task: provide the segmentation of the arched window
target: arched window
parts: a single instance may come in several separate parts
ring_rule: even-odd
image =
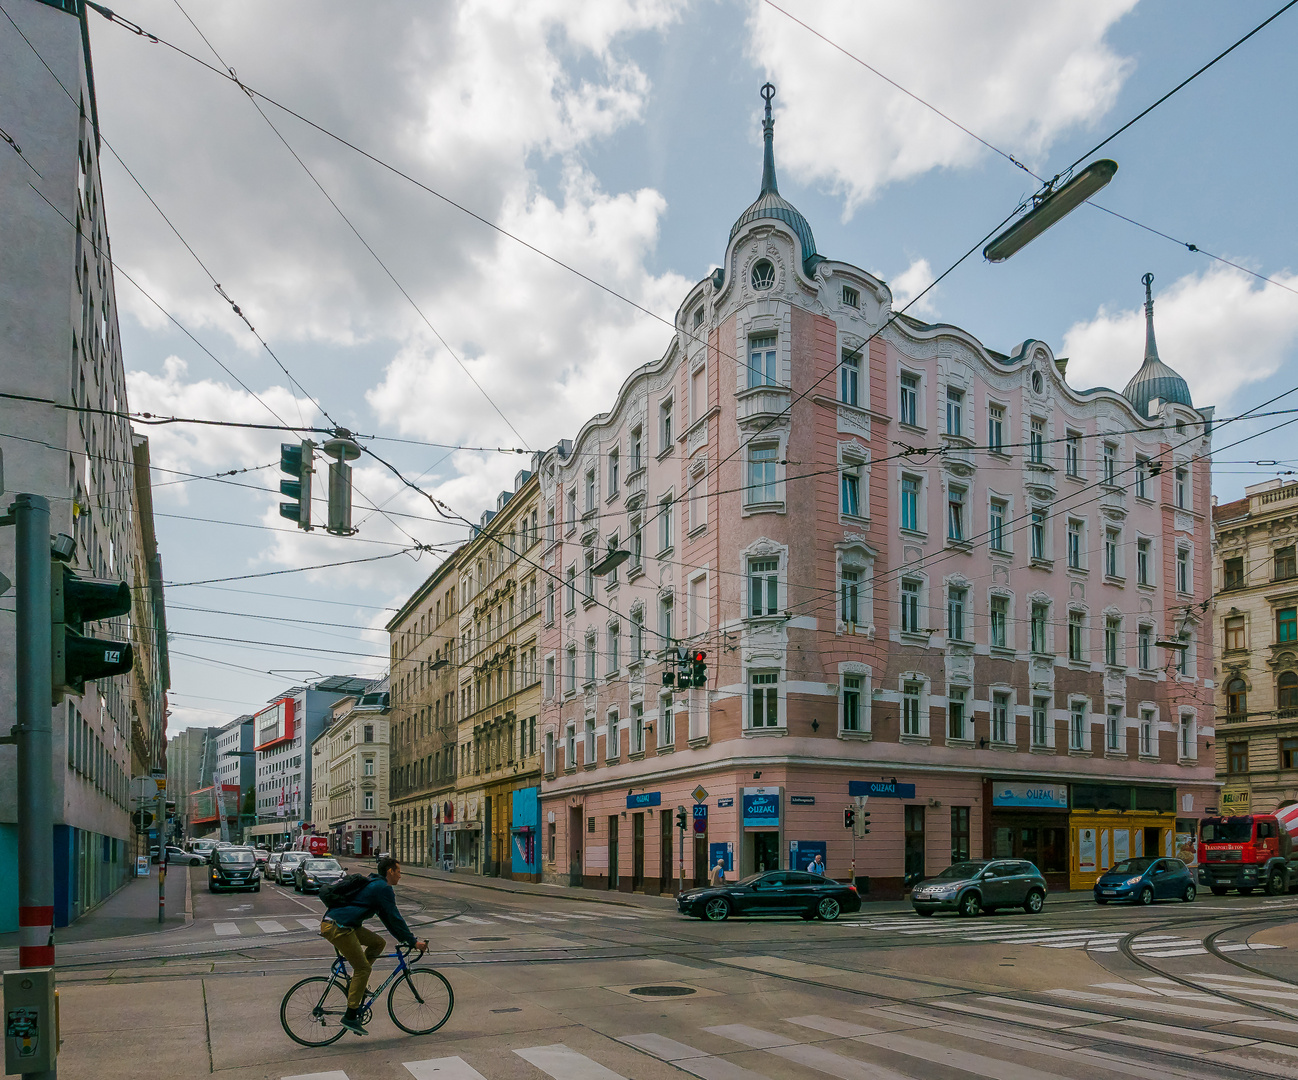
[[[1298,674],[1291,672],[1285,672],[1280,675],[1277,682],[1278,698],[1278,706],[1281,711],[1292,710],[1298,715]]]
[[[1237,677],[1228,682],[1225,689],[1227,704],[1227,713],[1233,716],[1242,716],[1247,713],[1247,691],[1245,682]]]

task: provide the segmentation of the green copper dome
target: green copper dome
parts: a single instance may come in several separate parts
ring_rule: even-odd
[[[1152,274],[1146,274],[1142,280],[1146,290],[1145,310],[1146,314],[1146,344],[1143,364],[1127,385],[1123,393],[1143,417],[1149,417],[1149,406],[1151,401],[1171,402],[1193,407],[1189,386],[1183,378],[1159,358],[1153,326]]]

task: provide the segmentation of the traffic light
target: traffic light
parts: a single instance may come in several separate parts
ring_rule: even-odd
[[[84,624],[128,614],[132,605],[130,586],[126,582],[80,578],[63,562],[56,558],[51,568],[51,702],[58,705],[65,693],[80,694],[84,692],[85,682],[127,673],[133,668],[133,649],[131,643],[90,637],[84,634]]]
[[[280,517],[293,521],[306,530],[311,530],[311,515],[312,481],[315,444],[310,440],[303,440],[298,446],[290,443],[281,444],[280,470],[295,479],[280,481],[280,493],[295,501],[279,503]]]
[[[325,442],[323,448],[325,454],[334,459],[329,463],[327,531],[334,535],[349,535],[356,531],[352,527],[352,468],[347,462],[357,459],[361,452],[359,445],[353,440],[346,429],[338,428],[335,437]]]
[[[687,809],[683,806],[677,806],[675,813],[676,817],[675,819],[677,828],[684,830],[687,828]]]
[[[689,668],[689,685],[693,687],[705,687],[707,683],[706,651],[697,651],[692,653]]]
[[[858,829],[858,836],[865,837],[870,831],[869,820],[870,816],[870,812],[866,810],[861,810],[857,813]]]
[[[856,817],[856,810],[852,807],[846,807],[843,812],[843,823],[845,828],[850,829],[854,828]]]
[[[674,688],[676,684],[676,672],[669,668],[662,671],[662,685],[665,687]]]

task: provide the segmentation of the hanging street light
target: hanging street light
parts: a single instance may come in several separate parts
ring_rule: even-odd
[[[1102,189],[1110,182],[1118,169],[1117,163],[1110,159],[1101,159],[1088,166],[1057,190],[1053,190],[1053,180],[1048,182],[1043,192],[1035,196],[1033,208],[993,239],[983,250],[984,257],[992,263],[1004,261]]]

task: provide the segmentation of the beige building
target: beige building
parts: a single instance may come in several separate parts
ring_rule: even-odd
[[[362,695],[343,698],[335,704],[329,725],[313,746],[313,770],[323,764],[314,754],[323,741],[326,745],[323,756],[328,778],[323,790],[312,787],[312,806],[317,817],[327,805],[327,823],[333,851],[369,858],[389,849],[389,691],[381,681]],[[316,802],[317,794],[328,802]]]
[[[452,814],[456,772],[457,711],[456,678],[457,595],[460,551],[445,559],[386,626],[390,634],[391,690],[391,803],[390,818],[393,851],[401,861],[416,865],[440,865],[445,857],[449,833],[442,831]]]
[[[1245,488],[1245,498],[1215,507],[1215,615],[1221,640],[1216,687],[1217,739],[1215,748],[1217,775],[1223,785],[1219,809],[1223,813],[1267,812],[1298,801],[1298,491],[1298,483],[1282,483],[1279,479]]]
[[[534,469],[517,473],[513,492],[500,492],[494,511],[485,511],[473,537],[460,551],[458,663],[458,766],[453,821],[443,826],[455,834],[451,852],[456,864],[487,875],[539,879],[539,765],[537,730],[541,700],[538,659],[539,589],[548,575],[542,566],[539,539],[539,479]]]

